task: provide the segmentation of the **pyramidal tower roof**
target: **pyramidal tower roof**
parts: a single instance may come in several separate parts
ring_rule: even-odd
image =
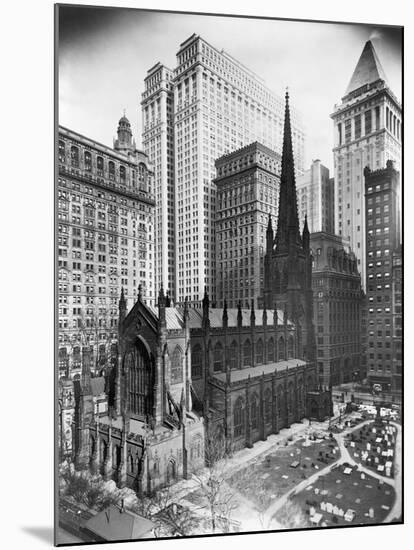
[[[352,76],[346,91],[345,96],[350,93],[367,84],[373,83],[379,80],[387,82],[387,78],[371,41],[369,39],[366,43]]]

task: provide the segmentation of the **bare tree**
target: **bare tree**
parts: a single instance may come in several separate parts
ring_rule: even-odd
[[[200,495],[200,502],[199,507],[205,510],[208,516],[213,534],[217,530],[225,532],[229,531],[231,523],[231,513],[236,508],[236,504],[233,499],[234,493],[226,482],[227,453],[224,437],[207,437],[205,445],[205,458],[206,466],[203,470],[193,468],[193,476],[198,488],[196,492]]]
[[[187,536],[194,533],[194,531],[199,524],[199,519],[192,510],[176,502],[171,492],[170,486],[156,492],[152,495],[141,498],[136,506],[135,511],[141,515],[153,521],[157,526],[157,536]]]

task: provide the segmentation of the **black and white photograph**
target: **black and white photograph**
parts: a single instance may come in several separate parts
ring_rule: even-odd
[[[341,21],[331,22],[231,14],[207,14],[102,6],[54,5],[55,58],[55,490],[55,545],[65,545],[216,535],[221,545],[229,535],[272,532],[276,545],[282,531],[403,524],[403,146],[403,17],[398,25]]]

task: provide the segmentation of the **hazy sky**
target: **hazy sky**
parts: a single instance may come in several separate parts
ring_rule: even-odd
[[[173,69],[176,65],[176,55],[180,44],[193,33],[200,35],[219,50],[223,49],[262,78],[270,89],[281,95],[288,85],[292,102],[301,111],[306,133],[306,166],[316,157],[332,170],[332,147],[333,123],[329,116],[344,94],[356,64],[366,41],[371,38],[393,91],[401,100],[401,31],[396,27],[318,23],[179,14],[120,9],[61,7],[59,31],[59,123],[110,146],[124,107],[139,148],[141,143],[141,111],[140,102],[147,70],[159,61]]]

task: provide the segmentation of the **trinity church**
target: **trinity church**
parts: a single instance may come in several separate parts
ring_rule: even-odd
[[[161,287],[157,307],[147,305],[141,294],[132,309],[128,313],[123,290],[119,303],[118,363],[106,381],[91,377],[86,350],[80,382],[62,381],[59,389],[62,409],[61,444],[67,438],[66,449],[79,469],[90,468],[101,472],[106,479],[114,479],[120,487],[130,486],[142,494],[179,479],[188,477],[204,464],[206,438],[221,441],[229,453],[254,444],[306,417],[322,420],[332,414],[331,392],[321,387],[317,375],[311,280],[312,263],[307,222],[301,234],[298,218],[288,96],[286,95],[284,135],[278,221],[275,236],[269,219],[264,271],[264,292],[259,309],[227,308],[212,308],[206,293],[199,308],[189,307],[186,301],[181,307],[173,307]]]

